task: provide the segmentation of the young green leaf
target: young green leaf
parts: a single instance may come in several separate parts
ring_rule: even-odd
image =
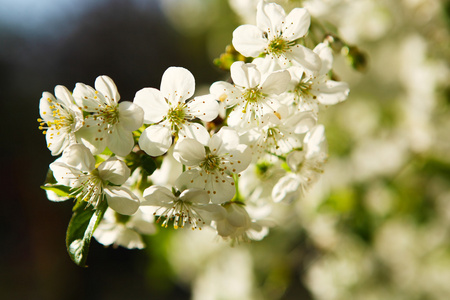
[[[66,200],[70,198],[70,188],[66,186],[62,185],[46,183],[45,185],[40,186],[42,189],[55,193],[59,200]]]
[[[106,200],[104,198],[95,210],[91,207],[88,207],[86,202],[81,203],[77,203],[76,208],[74,208],[74,212],[68,226],[66,237],[66,244],[67,250],[72,260],[78,265],[82,267],[86,267],[86,262],[90,244],[90,242],[94,232],[102,218],[108,206]]]

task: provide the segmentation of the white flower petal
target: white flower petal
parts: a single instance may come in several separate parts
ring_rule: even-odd
[[[234,180],[232,177],[219,174],[221,173],[212,173],[207,176],[208,178],[206,183],[204,183],[204,189],[207,191],[211,198],[211,202],[216,204],[220,204],[229,201],[234,197],[236,190]],[[196,179],[205,181],[205,179],[197,177]]]
[[[299,172],[301,167],[305,160],[305,156],[306,152],[304,151],[291,151],[286,158],[286,162],[289,167],[291,170],[292,171],[296,173]]]
[[[109,77],[105,75],[96,78],[94,88],[104,95],[103,96],[107,99],[109,105],[113,105],[118,103],[120,99],[120,95],[119,94],[116,86],[113,80]]]
[[[155,227],[154,220],[154,216],[151,214],[146,214],[142,212],[141,207],[140,208],[135,215],[133,215],[128,222],[127,225],[128,226],[134,229],[139,233],[148,235],[153,234],[154,234],[156,229]]]
[[[103,104],[103,102],[101,102],[101,98],[98,97],[95,90],[91,87],[82,83],[77,83],[73,92],[73,96],[76,103],[81,109],[88,111],[94,111],[99,108],[99,104]]]
[[[286,28],[283,32],[283,36],[287,38],[289,41],[293,41],[306,35],[310,26],[310,16],[308,12],[305,8],[294,8],[286,17],[285,24]]]
[[[205,204],[209,203],[210,198],[206,191],[202,189],[194,188],[190,188],[192,189],[187,189],[182,192],[179,197],[180,200],[190,202],[196,204]]]
[[[144,201],[143,199],[140,205],[143,206],[158,206],[156,207],[166,206],[171,203],[173,203],[176,199],[176,198],[169,189],[165,188],[165,187],[153,185],[148,188],[144,190],[143,195]]]
[[[206,172],[194,169],[183,172],[177,180],[176,186],[179,190],[183,190],[187,188],[195,188],[204,189],[209,195],[211,199],[212,203],[219,204],[224,202],[229,201],[233,198],[235,194],[235,190],[234,181],[231,177],[222,175],[219,173],[213,172],[207,175]]]
[[[199,142],[204,145],[208,145],[207,144],[210,138],[210,134],[208,132],[205,127],[199,124],[190,122],[186,122],[186,123],[180,126],[179,125],[179,130],[178,135],[180,139],[188,138],[193,139]]]
[[[230,154],[228,155],[227,156],[229,161],[233,163],[233,164],[228,165],[228,167],[229,171],[235,173],[239,173],[246,169],[249,165],[251,163],[252,157],[252,151],[247,145],[241,144],[234,149],[231,149],[228,153]]]
[[[222,153],[227,152],[227,149],[223,142],[224,141],[218,134],[214,134],[210,139],[208,143],[208,146],[212,154],[216,155]],[[237,146],[238,142],[237,144],[234,140],[229,141],[233,144]]]
[[[121,233],[121,231],[125,230],[125,226],[122,224],[108,223],[103,220],[102,220],[94,232],[93,237],[101,244],[107,246],[111,245],[117,241],[118,237]]]
[[[169,127],[158,124],[156,125],[152,125],[145,129],[141,136],[139,140],[139,147],[149,155],[154,156],[159,156],[167,152],[172,144],[172,135],[171,131]]]
[[[127,130],[120,124],[116,124],[109,135],[107,146],[112,152],[120,156],[125,156],[129,154],[134,147],[134,143],[133,134],[128,130]]]
[[[331,70],[333,61],[333,55],[332,50],[329,46],[324,43],[319,43],[314,49],[313,51],[318,54],[322,62],[321,70],[317,73],[320,75],[324,75],[328,73]]]
[[[107,131],[103,129],[108,128],[103,124],[101,124],[97,121],[92,118],[85,118],[85,125],[79,130],[75,134],[77,141],[82,143],[95,155],[99,154],[104,151],[107,143],[108,137]],[[97,125],[100,124],[100,126]]]
[[[237,227],[247,228],[250,224],[251,221],[247,211],[246,210],[244,206],[236,203],[231,203],[227,205],[226,204],[225,208],[227,212],[227,220],[232,226]]]
[[[302,193],[301,182],[298,176],[294,174],[289,173],[278,181],[274,187],[272,191],[272,195],[273,201],[277,203],[282,202],[290,203],[298,199]]]
[[[161,121],[166,114],[170,107],[169,106],[164,99],[160,91],[156,89],[152,88],[145,88],[138,91],[135,96],[133,103],[139,105],[144,111],[144,124],[152,124]]]
[[[233,85],[227,82],[222,81],[218,81],[218,82],[213,83],[210,88],[210,93],[214,95],[216,99],[222,102],[225,102],[226,106],[229,107],[233,106],[239,102],[240,101],[241,91]]]
[[[234,235],[234,234],[236,231],[236,227],[235,227],[228,222],[226,218],[224,218],[216,222],[216,226],[217,234],[223,237],[228,237]]]
[[[133,230],[128,228],[126,228],[122,231],[120,231],[117,240],[115,244],[117,244],[124,247],[128,249],[141,249],[145,248],[145,244],[144,244],[140,235],[140,234]]]
[[[214,135],[212,136],[216,138],[210,141],[209,146],[212,152],[215,153],[221,153],[226,152],[231,149],[235,149],[240,143],[240,139],[238,133],[233,129],[229,127],[225,126],[224,126]],[[220,138],[220,141],[215,139]],[[216,150],[213,149],[218,149]]]
[[[247,64],[241,61],[237,61],[232,64],[230,68],[231,77],[234,83],[239,86],[246,88],[254,88],[260,83],[261,79],[261,75],[259,71],[254,64]]]
[[[203,95],[205,96],[200,96],[193,99],[187,103],[187,115],[190,116],[196,117],[203,121],[208,122],[214,120],[218,116],[219,110],[219,104],[215,99],[214,95]]]
[[[70,145],[71,138],[69,134],[65,133],[61,130],[58,130],[53,126],[46,130],[47,131],[46,136],[45,134],[47,146],[50,150],[52,155],[55,156],[61,154],[62,151]]]
[[[55,120],[52,111],[53,110],[49,107],[53,106],[56,101],[55,97],[50,93],[48,92],[43,92],[41,99],[40,98],[39,109],[41,118],[46,122]]]
[[[244,56],[249,57],[256,57],[263,53],[268,42],[263,36],[263,32],[257,26],[245,24],[238,27],[233,31],[233,36],[232,43],[235,49]]]
[[[201,143],[196,140],[192,139],[184,139],[177,142],[175,146],[173,155],[176,160],[185,165],[190,166],[194,166],[200,164],[205,158],[206,153],[205,148]]]
[[[241,132],[246,130],[254,125],[254,118],[251,118],[251,114],[243,114],[242,111],[245,107],[242,105],[237,105],[234,110],[232,110],[228,116],[227,120],[228,126],[232,127]]]
[[[61,161],[72,167],[85,172],[91,172],[95,167],[95,159],[89,149],[85,146],[81,144],[74,144],[66,148],[61,158]]]
[[[259,57],[255,58],[252,62],[252,64],[255,64],[257,68],[263,76],[263,80],[261,81],[264,81],[267,76],[276,71],[282,70],[281,69],[281,68],[277,61],[273,59],[270,55],[266,55],[265,57]]]
[[[124,101],[119,104],[118,109],[119,117],[119,121],[125,130],[132,131],[139,129],[143,125],[144,113],[143,109],[139,106],[128,101]]]
[[[109,186],[104,188],[104,190],[109,207],[121,214],[126,215],[131,215],[135,213],[139,207],[140,203],[139,198],[135,195],[128,189],[124,187],[117,187]]]
[[[295,65],[299,65],[310,70],[318,72],[321,68],[321,61],[319,56],[310,49],[298,44],[289,48],[285,55],[287,59],[291,61]]]
[[[316,114],[311,111],[306,111],[302,112],[298,112],[288,118],[285,122],[285,126],[293,129],[296,134],[302,134],[307,132],[316,125],[317,121],[317,119]]]
[[[56,161],[50,164],[49,168],[52,170],[54,178],[57,180],[58,184],[59,184],[73,188],[73,187],[77,187],[81,184],[77,178],[78,175],[83,175],[83,173],[75,168],[67,165],[60,160],[56,160]]]
[[[99,175],[102,180],[107,180],[117,185],[122,185],[129,178],[130,174],[130,170],[125,163],[116,157],[110,157],[105,161],[101,163],[98,167]]]
[[[194,185],[194,180],[193,179],[199,176],[200,176],[200,171],[196,169],[191,169],[182,173],[177,179],[175,183],[175,187],[180,191],[185,190],[189,188],[194,188],[203,189],[204,185],[200,183],[200,185],[198,185],[199,182],[195,182],[197,185]]]
[[[262,92],[266,94],[274,94],[278,95],[286,91],[287,88],[290,82],[290,75],[288,71],[287,70],[283,70],[281,71],[277,71],[270,74],[262,84]]]
[[[221,220],[226,216],[226,212],[225,208],[220,205],[216,204],[208,204],[206,205],[196,206],[196,210],[202,217],[203,221],[207,224],[214,220],[215,221]]]
[[[162,77],[161,85],[160,89],[162,96],[168,100],[170,104],[175,105],[180,102],[185,102],[185,100],[193,96],[195,89],[195,81],[194,77],[191,72],[184,68],[180,67],[169,67],[164,73]]]
[[[274,3],[267,3],[264,1],[260,1],[257,6],[256,21],[258,28],[268,33],[272,36],[278,35],[278,34],[282,29],[282,23],[285,19],[285,12],[283,8],[279,5]]]
[[[74,104],[74,100],[72,94],[65,86],[59,85],[55,87],[55,94],[56,98],[62,102],[65,106],[69,107]]]
[[[326,105],[333,105],[346,100],[350,90],[348,84],[344,82],[340,82],[328,80],[323,84],[322,84],[316,88],[317,90],[310,91],[315,95],[316,95],[317,99],[321,104]]]
[[[309,131],[305,137],[304,140],[306,155],[307,158],[311,157],[318,153],[326,151],[327,145],[324,126],[320,124],[319,124]]]
[[[155,185],[162,185],[166,187],[170,187],[174,186],[175,181],[182,172],[182,166],[173,156],[173,148],[175,147],[170,147],[166,155],[163,160],[160,168],[155,170],[153,174],[149,177]]]

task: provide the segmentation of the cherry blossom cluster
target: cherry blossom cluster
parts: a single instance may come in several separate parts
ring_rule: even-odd
[[[48,148],[54,156],[63,155],[50,165],[55,181],[54,185],[67,187],[68,193],[63,196],[47,189],[49,200],[57,201],[73,198],[86,203],[95,210],[106,201],[108,208],[93,235],[102,244],[138,248],[145,247],[139,235],[153,233],[153,223],[159,223],[164,227],[200,229],[205,226],[213,227],[221,237],[234,240],[260,239],[266,235],[270,226],[270,209],[258,210],[262,201],[265,208],[298,200],[322,172],[327,156],[324,126],[317,122],[321,105],[332,105],[345,100],[349,91],[347,83],[334,81],[329,76],[333,59],[332,51],[326,42],[320,43],[312,50],[305,46],[304,39],[309,30],[310,16],[305,8],[295,8],[288,14],[277,4],[261,1],[257,8],[256,25],[242,25],[234,30],[232,42],[234,48],[251,62],[237,61],[230,66],[231,80],[214,82],[206,95],[195,96],[195,79],[191,72],[181,67],[170,67],[164,72],[159,89],[151,87],[143,88],[137,92],[133,101],[122,101],[115,83],[107,76],[98,76],[93,87],[78,82],[72,92],[62,86],[56,86],[54,95],[45,91],[40,101],[40,128],[45,134]],[[153,161],[156,170],[149,172],[135,156]]]

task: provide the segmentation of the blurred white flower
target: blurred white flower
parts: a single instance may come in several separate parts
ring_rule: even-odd
[[[317,180],[319,174],[323,173],[324,165],[327,158],[327,148],[325,134],[323,125],[317,125],[307,133],[304,139],[302,151],[293,151],[286,157],[286,162],[291,171],[279,180],[272,190],[272,197],[275,202],[279,202],[283,201],[289,203],[299,198],[313,182]]]
[[[152,215],[146,214],[140,210],[139,210],[132,216],[121,215],[108,208],[105,213],[103,218],[96,229],[93,235],[98,242],[106,246],[114,245],[114,247],[121,246],[130,249],[141,249],[145,248],[145,244],[142,239],[141,234],[150,235],[155,233],[154,219]]]
[[[261,158],[268,155],[268,153],[279,155],[283,155],[295,148],[301,148],[303,135],[316,124],[316,116],[311,112],[301,112],[297,110],[290,114],[286,106],[281,106],[276,113],[268,113],[263,116],[259,126],[250,130],[241,136],[252,149],[253,151],[253,160],[257,161]]]
[[[289,90],[283,103],[297,106],[302,111],[307,111],[312,110],[317,114],[319,110],[318,104],[327,105],[333,105],[346,100],[350,90],[348,84],[344,82],[340,82],[329,79],[328,74],[330,72],[332,65],[333,57],[331,48],[324,43],[320,43],[315,47],[314,52],[318,54],[323,63],[321,69],[317,71],[313,71],[300,67],[295,66],[288,69],[291,76],[291,81]]]
[[[253,266],[252,258],[249,250],[241,247],[231,248],[228,247],[219,252],[206,263],[202,267],[200,272],[193,283],[193,291],[192,300],[229,300],[244,299],[248,300],[261,298],[254,296],[253,283],[255,280],[252,270]]]
[[[235,202],[228,202],[222,205],[227,212],[223,218],[216,221],[213,224],[217,231],[218,235],[226,239],[230,239],[234,241],[246,241],[250,239],[261,240],[268,232],[268,228],[259,222],[251,219],[243,204]]]

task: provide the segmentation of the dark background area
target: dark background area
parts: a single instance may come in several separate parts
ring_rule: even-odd
[[[205,36],[184,37],[167,23],[156,1],[136,5],[128,1],[114,0],[100,2],[76,14],[52,14],[42,17],[48,20],[40,27],[24,29],[0,20],[0,86],[2,122],[1,165],[2,203],[0,213],[0,293],[2,299],[151,299],[189,299],[189,290],[171,281],[169,268],[158,258],[155,249],[135,250],[104,248],[94,240],[91,245],[87,269],[80,268],[71,261],[65,249],[65,233],[71,214],[72,202],[52,203],[39,187],[44,182],[48,166],[56,157],[52,157],[45,144],[45,138],[38,128],[39,100],[43,91],[53,92],[55,85],[64,85],[72,91],[77,81],[93,86],[95,78],[100,75],[108,75],[116,82],[122,100],[132,101],[137,90],[146,87],[159,87],[162,74],[169,66],[183,66],[194,74],[198,86],[203,83],[209,84],[223,76],[212,64],[205,51]]]

